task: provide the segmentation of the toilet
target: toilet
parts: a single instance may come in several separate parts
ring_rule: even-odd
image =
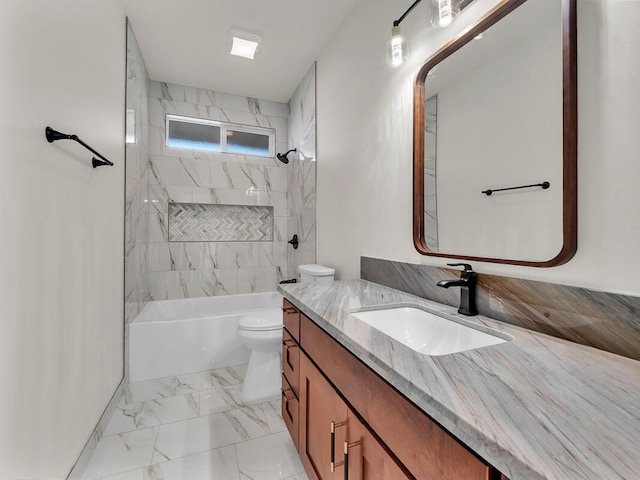
[[[283,320],[281,308],[268,308],[245,316],[239,320],[237,334],[245,346],[250,349],[251,353],[242,389],[242,401],[246,406],[270,401],[279,398],[281,382],[281,351]]]
[[[320,265],[314,264],[308,264],[306,265],[300,265],[298,268],[301,283],[311,282],[318,281],[334,281],[335,269]]]
[[[281,377],[281,354],[283,321],[282,310],[278,308],[266,308],[244,316],[239,320],[237,334],[243,343],[251,352],[242,390],[242,401],[244,405],[251,405],[271,401],[280,397]],[[333,281],[335,270],[321,265],[311,264],[299,266],[300,282]]]

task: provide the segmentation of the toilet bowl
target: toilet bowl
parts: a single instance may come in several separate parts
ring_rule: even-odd
[[[249,362],[242,389],[242,401],[245,405],[249,405],[266,402],[279,398],[281,382],[281,354],[282,332],[283,325],[282,312],[280,308],[268,308],[242,317],[239,321],[237,333],[244,345],[251,350]]]

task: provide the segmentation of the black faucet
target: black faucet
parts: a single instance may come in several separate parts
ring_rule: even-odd
[[[438,282],[436,286],[447,288],[454,286],[458,286],[461,287],[461,298],[458,313],[469,316],[473,316],[478,314],[476,307],[476,303],[475,299],[476,295],[476,272],[474,272],[471,265],[463,263],[454,263],[447,266],[461,266],[465,268],[461,273],[460,279],[456,280],[443,280]]]

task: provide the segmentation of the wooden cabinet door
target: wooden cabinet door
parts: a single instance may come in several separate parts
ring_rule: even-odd
[[[349,410],[347,428],[348,442],[342,450],[348,452],[348,456],[345,456],[345,462],[348,467],[348,471],[344,472],[344,478],[350,480],[409,480],[413,478],[403,471],[377,440],[359,420],[351,410]]]
[[[297,397],[299,397],[299,382],[300,376],[299,367],[300,349],[298,344],[288,332],[283,329],[282,352],[282,370],[294,392]]]
[[[318,480],[408,480],[412,478],[404,472],[365,426],[348,407],[321,373],[303,353],[300,357],[301,387],[300,410],[300,452],[308,475],[312,471]],[[334,469],[331,468],[331,455],[333,445],[333,459]],[[335,425],[333,437],[331,433],[332,421]],[[345,461],[348,465],[345,473]]]
[[[286,377],[283,374],[282,379],[282,391],[281,414],[296,449],[299,450],[299,402],[293,390]]]
[[[305,355],[301,352],[300,359],[300,418],[299,452],[304,466],[310,478],[320,480],[343,479],[341,466],[332,470],[331,463],[331,453],[333,447],[334,453],[334,462],[339,463],[343,458],[343,446],[346,436],[347,406],[337,394],[330,384]],[[331,433],[331,425],[333,421],[336,425],[333,437]]]
[[[299,343],[300,317],[300,313],[298,309],[285,299],[283,299],[283,324],[284,326],[295,340]]]

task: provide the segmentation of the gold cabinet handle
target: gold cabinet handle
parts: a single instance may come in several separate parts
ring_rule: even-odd
[[[284,357],[283,361],[284,360],[291,370],[291,371],[295,371],[296,369],[290,359],[290,350],[295,348],[299,348],[298,344],[295,341],[291,340],[284,340],[283,344],[285,348]]]
[[[282,395],[284,398],[285,402],[288,402],[289,399],[287,395],[287,392],[292,392],[292,389],[288,388],[282,390]]]
[[[361,444],[361,441],[357,441],[352,443],[348,443],[346,440],[344,443],[344,480],[348,480],[349,478],[349,453],[348,451],[350,447],[356,446]]]
[[[282,311],[287,314],[293,314],[297,313],[297,309],[294,307],[282,307]]]
[[[288,408],[288,404],[290,399],[287,395],[287,392],[291,392],[293,394],[292,390],[289,388],[282,390],[282,395],[284,403],[284,409],[287,414],[287,415],[292,422],[293,420]],[[295,393],[294,396],[295,398]]]
[[[342,465],[342,463],[335,463],[335,429],[346,425],[346,421],[341,422],[337,422],[331,421],[330,438],[331,442],[330,451],[330,471],[333,472],[335,471],[335,467]]]

